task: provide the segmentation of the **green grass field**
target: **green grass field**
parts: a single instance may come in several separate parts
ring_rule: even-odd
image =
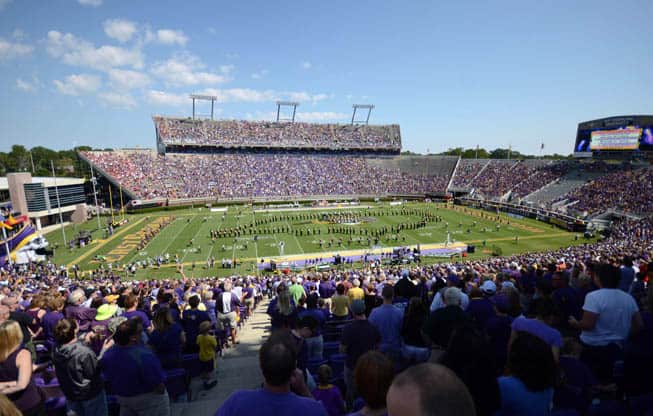
[[[443,217],[441,222],[429,222],[422,228],[386,234],[379,242],[378,246],[388,247],[445,242],[448,229],[452,240],[477,245],[477,252],[470,259],[486,257],[498,248],[505,255],[522,252],[551,249],[588,242],[582,238],[576,241],[574,234],[531,219],[516,219],[503,214],[499,215],[501,222],[499,230],[497,215],[461,207],[448,207],[442,204],[410,203],[394,207],[386,203],[371,203],[369,209],[325,209],[317,211],[284,211],[254,214],[251,206],[229,206],[226,212],[211,212],[206,208],[192,208],[143,214],[127,214],[128,223],[115,229],[114,235],[107,238],[105,230],[97,230],[96,218],[78,226],[69,225],[66,229],[68,240],[82,230],[91,231],[94,241],[85,247],[71,250],[64,246],[61,232],[56,229],[45,236],[52,246],[56,246],[54,263],[70,266],[77,263],[83,272],[95,269],[109,261],[116,265],[125,265],[168,253],[171,261],[160,268],[140,268],[135,275],[128,274],[130,279],[179,277],[174,260],[176,255],[183,264],[188,276],[218,276],[254,273],[257,260],[279,256],[279,242],[284,241],[284,255],[303,254],[315,258],[328,253],[370,248],[364,235],[361,242],[348,242],[349,234],[326,234],[329,227],[372,231],[385,227],[390,228],[401,223],[415,223],[421,221],[422,215],[402,215],[402,209],[416,209]],[[300,219],[287,219],[309,213],[354,212],[365,218],[371,212],[367,222],[356,225],[333,225],[320,220]],[[265,220],[275,216],[281,217],[279,221],[259,226],[258,241],[254,241],[254,234],[219,238],[212,244],[209,230],[225,230],[233,227],[249,225],[254,219]],[[137,251],[135,247],[146,227],[157,228],[158,221],[173,215],[174,220],[152,239],[143,250]],[[238,259],[237,269],[221,269],[221,259]],[[320,248],[319,239],[327,240],[343,238],[343,246],[325,244]],[[296,236],[294,230],[319,230],[321,235]],[[289,227],[292,232],[264,232],[264,227]],[[207,258],[212,257],[216,259],[214,268],[207,270]],[[443,259],[425,258],[426,263]]]

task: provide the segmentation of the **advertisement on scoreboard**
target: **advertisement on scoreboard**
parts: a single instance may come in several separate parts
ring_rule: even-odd
[[[617,117],[597,120],[580,123],[578,128],[574,152],[579,154],[584,153],[588,154],[605,151],[611,152],[615,151],[634,152],[642,151],[649,152],[653,151],[653,116],[630,116],[628,117]]]
[[[639,141],[642,134],[642,129],[635,127],[628,127],[626,128],[611,130],[599,130],[591,132],[590,150],[635,150],[639,148]]]

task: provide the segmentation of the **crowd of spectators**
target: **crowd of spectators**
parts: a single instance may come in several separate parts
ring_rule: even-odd
[[[563,162],[552,162],[530,172],[528,176],[524,177],[512,190],[512,197],[522,198],[536,191],[544,186],[561,178],[569,172],[570,164]]]
[[[653,182],[651,178],[653,168],[647,167],[636,169],[620,169],[599,177],[588,183],[559,198],[559,200],[567,200],[567,203],[575,203],[572,207],[575,211],[588,213],[589,215],[601,212],[611,208],[623,212],[637,214],[653,212]]]
[[[650,375],[653,346],[653,296],[647,281],[653,273],[653,218],[616,223],[611,236],[601,242],[547,251],[469,261],[463,259],[430,265],[388,266],[372,263],[356,269],[290,273],[286,275],[185,278],[180,279],[133,281],[121,280],[119,269],[101,271],[81,280],[52,263],[5,266],[0,273],[0,400],[4,394],[25,414],[43,414],[46,403],[38,388],[54,385],[33,369],[32,362],[50,364],[68,407],[79,415],[103,415],[112,397],[127,414],[169,414],[169,376],[180,370],[183,354],[198,354],[207,389],[213,386],[216,344],[211,334],[221,328],[232,328],[230,343],[237,343],[238,321],[251,313],[252,299],[275,295],[268,307],[274,333],[261,348],[260,361],[265,382],[262,389],[238,392],[224,403],[218,415],[240,414],[253,403],[261,403],[261,414],[300,410],[306,415],[343,414],[346,408],[357,415],[406,414],[411,405],[423,409],[433,406],[457,409],[460,414],[548,414],[551,408],[585,412],[599,397],[604,406],[634,406],[640,395],[653,393]],[[437,376],[448,383],[428,382]]]
[[[320,195],[395,194],[420,194],[445,191],[449,178],[442,176],[409,175],[397,168],[387,168],[372,164],[366,158],[345,156],[281,154],[235,154],[189,155],[178,154],[156,155],[150,152],[121,152],[86,152],[85,156],[98,167],[114,178],[125,188],[141,199],[168,198],[231,198],[276,197]]]
[[[458,164],[452,183],[452,187],[461,188],[467,188],[471,182],[490,161],[489,159],[461,159]]]
[[[216,121],[153,117],[159,140],[165,145],[185,146],[183,145],[229,147],[261,147],[327,149],[360,149],[394,151],[399,152],[401,148],[401,139],[398,125],[373,126],[367,125],[353,125],[321,124],[300,122],[290,123],[279,123],[263,121],[225,120]]]

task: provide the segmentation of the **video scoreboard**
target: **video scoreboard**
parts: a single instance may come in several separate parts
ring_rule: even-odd
[[[619,152],[633,152],[644,151],[649,152],[653,151],[653,116],[621,116],[607,118],[584,122],[579,124],[574,149],[574,153]]]

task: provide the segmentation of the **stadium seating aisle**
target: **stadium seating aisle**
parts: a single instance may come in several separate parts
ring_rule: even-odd
[[[218,359],[217,366],[218,382],[216,386],[209,390],[203,390],[202,380],[197,378],[192,380],[190,388],[192,396],[192,402],[171,403],[171,416],[191,416],[213,415],[227,397],[235,390],[246,388],[258,388],[262,380],[258,362],[258,350],[262,342],[267,338],[269,330],[269,318],[265,312],[267,308],[268,301],[264,300],[257,307],[240,332],[239,339],[240,343],[235,346],[224,351],[223,357]]]

